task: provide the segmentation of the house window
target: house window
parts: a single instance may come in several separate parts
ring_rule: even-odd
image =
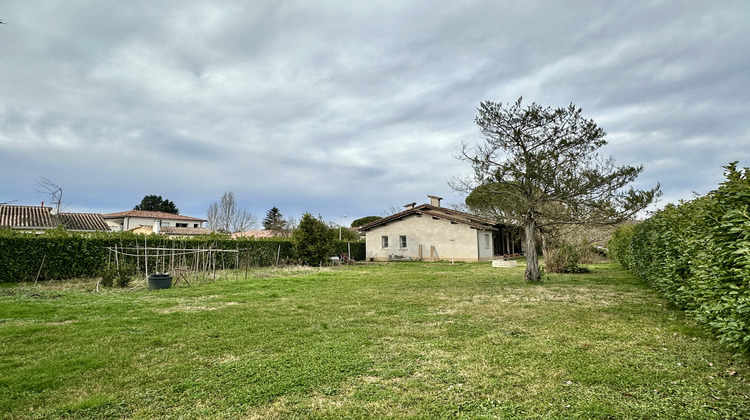
[[[198,224],[196,224],[198,223],[194,224],[194,228],[198,228]]]
[[[382,236],[381,239],[381,244],[383,249],[389,248],[388,237],[389,236]]]
[[[490,235],[488,234],[484,234],[485,242],[485,247],[486,249],[490,249],[491,248]]]
[[[175,226],[178,227],[186,227],[184,228],[188,227],[188,224],[186,223],[175,223]]]
[[[399,235],[399,244],[400,248],[407,248],[407,238],[405,235],[401,235],[400,237]]]

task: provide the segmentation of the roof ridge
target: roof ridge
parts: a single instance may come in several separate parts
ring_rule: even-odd
[[[108,218],[131,217],[157,218],[164,219],[191,220],[194,221],[207,221],[206,219],[164,212],[143,210],[130,210],[126,211],[105,214],[101,215],[106,219]]]
[[[395,220],[399,220],[412,214],[425,214],[463,224],[476,228],[492,229],[496,229],[497,223],[491,220],[465,212],[444,207],[431,205],[431,204],[425,203],[382,218],[364,225],[359,228],[360,231],[366,231],[378,226],[386,224]]]

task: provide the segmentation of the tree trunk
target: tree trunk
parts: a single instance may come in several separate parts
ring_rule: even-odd
[[[536,248],[536,238],[535,234],[536,228],[536,221],[532,218],[528,218],[525,223],[526,251],[526,261],[525,280],[528,282],[537,282],[541,280],[538,262],[538,258]]]

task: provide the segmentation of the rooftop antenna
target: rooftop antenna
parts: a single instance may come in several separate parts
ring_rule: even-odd
[[[51,204],[55,205],[56,214],[59,214],[63,195],[62,188],[57,185],[45,177],[41,176],[35,180],[35,184],[34,189],[38,192],[48,194],[52,197]]]

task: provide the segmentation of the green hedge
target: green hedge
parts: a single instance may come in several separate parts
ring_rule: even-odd
[[[216,257],[216,268],[239,268],[247,266],[269,266],[278,263],[295,263],[294,251],[291,240],[287,238],[273,238],[263,239],[245,238],[234,240],[218,234],[186,239],[175,239],[152,235],[147,236],[121,232],[83,235],[58,229],[41,235],[23,234],[8,230],[0,230],[0,282],[15,282],[41,280],[93,277],[97,276],[106,265],[114,260],[114,254],[107,248],[139,248],[142,256],[144,246],[164,248],[160,255],[170,254],[169,249],[212,249],[235,250],[237,253],[213,253],[212,258]],[[365,247],[363,242],[351,242],[337,241],[335,245],[337,254],[347,253],[347,249],[351,248],[352,257],[356,260],[365,260]],[[180,257],[180,263],[192,267],[196,264],[196,253]],[[150,250],[149,271],[157,271],[156,260]],[[143,258],[122,257],[142,267]],[[199,259],[198,264],[204,263]]]
[[[621,264],[665,295],[670,302],[687,311],[711,329],[725,342],[744,353],[750,353],[750,169],[738,170],[735,162],[726,167],[726,181],[706,196],[676,205],[669,205],[639,225],[621,228],[614,235],[609,245],[610,250]]]

